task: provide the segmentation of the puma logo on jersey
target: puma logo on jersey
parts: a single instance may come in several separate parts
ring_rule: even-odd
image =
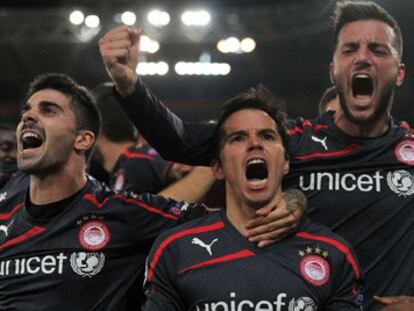
[[[198,238],[193,238],[191,243],[199,246],[206,249],[210,256],[212,256],[212,252],[211,248],[214,243],[218,241],[217,237],[216,239],[215,239],[209,244],[204,243],[203,241]]]
[[[321,139],[317,137],[312,135],[311,138],[314,142],[318,142],[319,143],[323,146],[325,150],[329,150],[328,149],[326,142],[327,137],[325,137],[322,139]]]
[[[7,226],[5,225],[0,225],[0,231],[4,232],[4,233],[7,238],[8,234],[8,231],[10,226],[13,224],[14,220],[12,220]]]
[[[7,192],[2,192],[4,193],[0,193],[0,202],[5,200],[7,197]]]

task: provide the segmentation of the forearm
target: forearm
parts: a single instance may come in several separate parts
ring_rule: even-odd
[[[210,189],[213,184],[215,180],[210,168],[202,167],[195,167],[189,174],[180,180],[172,184],[158,194],[162,196],[171,198],[178,201],[196,202],[200,202]]]
[[[134,91],[131,95],[123,98],[115,91],[114,92],[116,97],[127,114],[139,131],[145,138],[160,154],[164,158],[171,161],[194,165],[209,165],[213,154],[212,146],[214,125],[206,122],[190,123],[185,122],[167,108],[144,84],[139,78]]]

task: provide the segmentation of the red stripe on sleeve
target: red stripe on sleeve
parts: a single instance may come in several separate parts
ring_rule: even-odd
[[[193,269],[216,264],[234,260],[252,256],[256,255],[255,253],[247,249],[244,249],[244,250],[224,256],[215,258],[210,260],[204,261],[188,267],[179,271],[178,274],[179,275]]]
[[[356,263],[356,261],[351,252],[345,245],[338,241],[324,236],[315,235],[305,232],[298,232],[297,231],[296,236],[306,239],[321,241],[332,245],[338,249],[343,253],[345,254],[347,260],[351,266],[354,271],[357,280],[359,280],[361,276],[358,266]]]
[[[17,211],[23,207],[23,203],[21,203],[17,205],[9,212],[7,213],[0,213],[0,219],[2,220],[6,220],[12,217]]]
[[[298,160],[305,160],[315,158],[325,158],[338,156],[342,156],[356,152],[360,150],[361,150],[361,145],[352,144],[347,147],[341,150],[340,150],[333,152],[328,152],[324,153],[318,152],[300,156],[294,156],[293,159]]]
[[[157,214],[165,218],[171,219],[174,220],[178,220],[178,217],[171,214],[165,212],[155,207],[149,205],[145,203],[133,198],[129,198],[119,194],[115,194],[112,198],[116,199],[120,199],[126,203],[138,206],[154,214]],[[98,208],[102,208],[110,198],[110,197],[105,198],[102,202],[99,202],[96,197],[89,193],[86,193],[83,198],[90,201],[91,202]]]
[[[155,250],[154,256],[149,266],[148,276],[148,280],[151,280],[153,276],[153,272],[157,264],[162,253],[167,246],[174,241],[178,239],[187,235],[202,233],[210,231],[218,230],[219,229],[224,228],[224,224],[221,220],[220,222],[214,223],[210,225],[193,228],[187,229],[176,233],[163,240],[159,247]]]
[[[26,232],[17,237],[7,241],[4,243],[0,245],[0,250],[2,250],[13,245],[22,243],[23,242],[26,240],[31,238],[45,231],[46,230],[45,228],[36,226],[32,228]]]
[[[152,156],[144,153],[132,152],[131,152],[127,149],[121,154],[127,158],[138,158],[150,160],[152,160],[155,158]]]

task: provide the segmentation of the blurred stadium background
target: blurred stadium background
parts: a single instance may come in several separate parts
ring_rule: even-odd
[[[317,103],[325,88],[330,86],[328,71],[332,50],[331,14],[335,4],[335,0],[207,0],[203,1],[159,0],[0,0],[0,120],[5,121],[15,121],[18,116],[19,107],[29,82],[38,74],[48,72],[64,72],[90,88],[108,79],[98,51],[97,41],[106,31],[123,23],[142,28],[147,36],[138,69],[146,83],[179,115],[190,120],[214,119],[224,101],[248,87],[262,83],[268,87],[286,103],[290,116],[313,117],[317,112]],[[404,61],[407,67],[406,81],[396,97],[393,113],[397,120],[406,120],[413,126],[414,109],[411,105],[414,92],[414,23],[414,0],[376,0],[399,20],[405,40]]]

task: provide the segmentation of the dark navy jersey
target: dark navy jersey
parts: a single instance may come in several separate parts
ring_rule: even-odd
[[[117,191],[123,190],[138,193],[150,192],[151,193],[158,193],[169,184],[168,175],[172,162],[164,160],[155,149],[148,145],[141,147],[132,147],[125,149],[117,161],[111,174],[111,188]]]
[[[362,297],[360,284],[361,276],[359,266],[349,244],[326,228],[320,225],[308,223],[300,227],[296,233],[274,244],[263,249],[258,248],[239,233],[228,220],[224,212],[218,212],[203,218],[193,221],[163,233],[154,244],[147,262],[146,279],[146,286],[147,301],[143,310],[150,311],[185,310],[276,310],[280,311],[305,310],[313,311],[320,310],[359,310]]]
[[[91,178],[81,191],[60,205],[34,206],[26,203],[26,192],[22,192],[0,203],[0,310],[137,310],[142,298],[142,284],[145,258],[155,237],[162,231],[175,225],[182,216],[187,204],[147,194],[138,196],[115,193]],[[202,206],[195,206],[187,211],[195,212],[203,210]],[[41,214],[35,212],[34,207],[44,209]],[[60,209],[51,213],[44,208]]]
[[[0,203],[10,197],[11,197],[17,193],[22,191],[28,188],[30,183],[30,179],[29,175],[23,172],[19,171],[17,171],[7,182],[1,189],[0,187]]]
[[[307,194],[310,206],[307,211],[310,218],[327,226],[351,242],[360,260],[367,282],[366,292],[367,310],[378,310],[382,307],[372,300],[372,295],[414,295],[414,219],[414,140],[410,129],[399,127],[390,122],[390,127],[386,134],[376,138],[362,138],[351,137],[342,132],[332,121],[332,112],[328,112],[313,120],[297,120],[289,132],[290,140],[289,146],[291,157],[290,173],[285,179],[285,186],[299,187]],[[140,81],[136,92],[120,102],[138,129],[163,157],[184,163],[200,165],[208,165],[214,152],[213,133],[214,125],[209,123],[186,123],[166,109],[158,99]]]

